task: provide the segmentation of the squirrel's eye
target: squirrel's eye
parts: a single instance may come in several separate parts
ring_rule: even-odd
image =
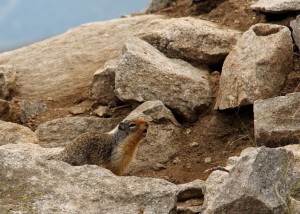
[[[136,127],[136,124],[135,123],[131,123],[130,122],[129,127],[132,128]]]

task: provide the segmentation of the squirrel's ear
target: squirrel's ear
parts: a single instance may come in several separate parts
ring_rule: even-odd
[[[124,130],[125,128],[125,123],[123,122],[121,122],[118,127],[120,130]]]

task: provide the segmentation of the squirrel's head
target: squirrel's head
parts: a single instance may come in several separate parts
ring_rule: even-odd
[[[126,120],[120,123],[118,127],[119,130],[124,131],[128,134],[130,134],[134,133],[138,135],[143,138],[145,138],[147,134],[147,131],[149,124],[148,122],[142,119],[134,119],[132,120]]]

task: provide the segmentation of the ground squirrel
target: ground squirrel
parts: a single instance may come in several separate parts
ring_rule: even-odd
[[[87,164],[92,164],[107,168],[117,175],[122,175],[127,169],[135,156],[139,144],[146,136],[149,124],[147,121],[140,119],[135,119],[131,120],[127,120],[119,124],[117,129],[107,133],[88,132],[81,135],[76,138],[69,144],[65,148],[60,155],[60,159],[72,165],[77,166]]]

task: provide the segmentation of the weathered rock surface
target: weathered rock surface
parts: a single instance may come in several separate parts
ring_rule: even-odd
[[[189,183],[183,184],[178,185],[178,193],[177,198],[180,202],[181,201],[187,200],[195,198],[200,198],[204,197],[204,194],[203,194],[205,187],[205,182],[201,180],[195,180]]]
[[[216,214],[221,213],[242,213],[246,214],[259,213],[274,213],[279,214],[288,212],[289,195],[292,187],[290,186],[289,181],[293,175],[293,154],[283,149],[272,149],[264,147],[261,147],[243,154],[231,170],[230,173],[216,171],[212,173],[206,182],[205,203],[206,208],[204,213],[212,213]]]
[[[199,63],[210,64],[219,63],[224,60],[227,55],[233,48],[241,34],[239,31],[228,29],[208,21],[196,19],[191,17],[187,17],[183,18],[178,18],[168,19],[163,22],[156,20],[151,21],[148,25],[155,28],[151,31],[144,35],[142,33],[139,37],[156,47],[159,50],[164,53],[169,57],[174,58],[178,58]]]
[[[260,145],[265,145],[270,147],[274,147],[282,145],[293,144],[299,144],[300,142],[300,92],[288,94],[286,96],[282,96],[268,99],[264,100],[258,100],[254,102],[254,122],[255,136],[256,142]]]
[[[171,122],[175,125],[180,126],[180,125],[172,113],[168,108],[166,108],[162,101],[158,100],[154,100],[156,101],[147,101],[143,103],[140,105],[126,117],[126,120],[134,119],[135,118],[142,118],[148,121],[148,122],[163,123],[167,123]]]
[[[153,32],[157,25],[163,26],[162,31],[170,22],[161,16],[155,15],[145,15],[114,20],[106,22],[102,22],[86,24],[71,30],[61,35],[13,51],[0,54],[0,64],[6,72],[12,68],[16,73],[16,94],[29,100],[46,100],[51,97],[57,103],[65,104],[66,97],[79,97],[86,96],[88,91],[88,86],[91,81],[96,70],[103,68],[105,63],[110,60],[114,60],[119,58],[125,41],[132,36],[145,36],[149,33]],[[205,50],[210,51],[216,47],[215,42]],[[184,41],[189,41],[188,39],[184,40],[180,37],[176,40],[179,41],[184,45]],[[201,28],[202,21],[199,20],[199,24],[197,28]],[[171,23],[177,23],[176,18]],[[200,46],[195,43],[194,48]],[[207,37],[217,37],[208,35]],[[193,47],[191,44],[187,46]],[[216,58],[215,54],[212,58]],[[226,53],[230,52],[227,49]]]
[[[45,100],[50,96],[56,101],[65,100],[68,96],[79,97],[87,94],[89,84],[96,70],[103,67],[104,63],[112,59],[117,59],[120,55],[122,47],[127,39],[141,31],[147,22],[153,19],[159,18],[161,16],[150,15],[148,16],[141,16],[130,18],[87,24],[71,30],[61,35],[28,46],[14,51],[3,53],[0,56],[0,65],[5,66],[7,71],[12,65],[16,73],[16,82],[18,86],[15,91],[22,97],[35,100]],[[151,29],[145,29],[146,32]]]
[[[24,126],[14,123],[2,121],[0,119],[0,146],[3,145],[11,143],[13,144],[28,143],[38,143],[38,139],[34,132],[33,132],[28,128]]]
[[[20,118],[22,123],[26,123],[37,116],[41,113],[46,112],[48,109],[46,104],[44,100],[30,100],[24,99],[24,100],[20,102],[20,107],[21,111],[20,114]]]
[[[42,148],[38,145],[32,144],[9,144],[0,147],[0,175],[1,197],[0,203],[1,211],[5,213],[35,213],[39,214],[52,213],[85,213],[89,214],[102,213],[154,213],[160,214],[175,213],[177,186],[164,180],[147,178],[143,179],[135,177],[120,177],[113,175],[110,171],[96,166],[88,165],[76,167],[71,166],[63,162],[54,160],[46,160],[45,157],[52,155],[58,151],[58,149]]]
[[[149,13],[157,11],[160,9],[162,9],[168,6],[170,6],[171,3],[175,1],[176,0],[150,0],[147,6],[143,11],[144,12]]]
[[[133,101],[142,102],[152,100],[161,100],[168,107],[187,120],[194,121],[197,119],[199,109],[200,109],[209,105],[211,101],[211,92],[208,80],[208,71],[204,69],[200,70],[181,60],[172,60],[166,57],[160,52],[148,43],[137,38],[131,38],[125,45],[123,49],[123,55],[116,72],[115,87],[115,94],[123,101]]]
[[[15,89],[16,73],[16,72],[13,66],[9,65],[0,65],[0,98],[5,99],[6,99],[10,96],[12,91]]]
[[[279,95],[288,74],[292,70],[293,62],[293,50],[291,34],[288,28],[280,25],[264,24],[256,24],[244,33],[233,50],[227,57],[223,65],[222,72],[220,78],[220,84],[215,107],[217,109],[224,109],[233,108],[244,105],[252,104],[255,100],[273,97]]]
[[[163,105],[161,101],[147,101],[140,105],[127,116],[124,120],[129,120],[135,118],[142,118],[150,122],[147,136],[145,140],[141,143],[137,152],[136,158],[133,162],[130,168],[132,174],[133,173],[142,170],[148,169],[152,169],[156,163],[166,163],[172,157],[176,154],[177,150],[177,143],[180,143],[176,139],[176,135],[180,130],[180,124],[176,120],[171,112]]]
[[[118,99],[114,93],[115,85],[115,71],[117,67],[119,61],[117,60],[112,60],[105,63],[105,64],[103,69],[100,69],[95,72],[94,76],[89,88],[89,98],[97,101],[101,104],[105,105],[112,104],[116,104],[118,100]]]
[[[43,147],[63,147],[79,135],[85,132],[92,131],[102,132],[104,133],[109,131],[115,127],[121,120],[117,118],[113,119],[108,118],[106,119],[95,117],[67,117],[65,118],[61,118],[46,122],[38,126],[35,132],[39,140],[39,144]]]
[[[300,1],[298,0],[260,0],[250,6],[252,9],[263,12],[270,13],[283,13],[291,11],[300,11]]]
[[[292,28],[292,32],[293,38],[295,42],[296,46],[297,44],[298,49],[300,49],[300,16],[297,16],[296,19],[290,22],[290,27]]]

